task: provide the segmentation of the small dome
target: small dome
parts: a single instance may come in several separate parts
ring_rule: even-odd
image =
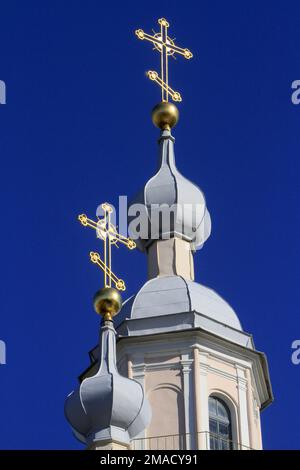
[[[194,311],[231,328],[242,331],[240,322],[236,314],[229,304],[213,290],[195,282],[186,280],[179,276],[165,276],[155,278],[148,281],[140,290],[137,294],[125,302],[119,316],[119,321],[126,319],[138,319],[176,314],[181,313]]]
[[[107,442],[114,440],[128,445],[130,440],[139,434],[150,423],[151,411],[142,387],[137,381],[121,376],[116,368],[115,333],[114,327],[107,323],[102,329],[101,354],[101,361],[99,369],[95,376],[84,379],[80,386],[67,397],[65,404],[65,412],[67,419],[71,425],[77,438],[89,446],[94,442]]]
[[[209,236],[211,229],[211,222],[204,195],[199,187],[183,176],[176,168],[174,150],[174,139],[169,130],[163,130],[159,139],[160,149],[160,162],[158,171],[145,185],[143,189],[131,203],[129,209],[129,230],[131,237],[135,239],[138,247],[143,252],[153,240],[168,238],[173,236],[182,238],[192,243],[194,249],[202,246]],[[173,205],[172,215],[170,218],[170,210]]]

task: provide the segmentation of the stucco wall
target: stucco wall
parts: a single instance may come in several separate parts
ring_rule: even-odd
[[[251,362],[244,357],[233,355],[229,348],[228,354],[220,351],[216,344],[216,349],[208,348],[205,343],[185,342],[181,337],[179,342],[171,341],[144,342],[127,347],[125,341],[122,346],[122,352],[119,358],[122,371],[125,375],[127,363],[127,373],[143,385],[152,408],[152,420],[150,425],[141,437],[148,440],[148,448],[156,449],[175,449],[187,447],[205,449],[209,444],[209,424],[208,401],[209,396],[213,394],[223,399],[231,410],[232,424],[232,436],[237,448],[242,449],[252,448],[257,449],[262,448],[260,423],[259,400]],[[186,433],[193,434],[194,438],[184,444],[180,440]],[[160,436],[167,436],[163,440]]]
[[[184,419],[184,405],[183,398],[182,379],[179,362],[180,358],[177,356],[170,356],[166,357],[160,356],[156,356],[158,357],[145,360],[146,368],[145,385],[146,393],[152,408],[152,420],[147,432],[147,437],[157,436],[180,435],[185,434]],[[156,368],[151,370],[151,365],[154,364],[161,364],[161,368]],[[174,368],[174,364],[177,364],[177,368]]]

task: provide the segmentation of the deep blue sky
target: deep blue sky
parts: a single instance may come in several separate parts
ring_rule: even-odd
[[[246,331],[253,333],[256,347],[267,353],[275,398],[275,403],[262,413],[264,448],[300,448],[299,411],[300,366],[291,365],[291,341],[300,339],[299,196],[300,106],[291,105],[291,81],[300,79],[300,3],[295,1],[154,1],[144,2],[56,1],[5,1],[0,3],[0,78],[7,84],[7,104],[0,108],[1,201],[1,307],[0,338],[7,343],[7,365],[0,367],[0,448],[82,448],[72,436],[63,414],[64,397],[71,391],[78,373],[88,365],[88,350],[97,342],[98,320],[92,309],[92,297],[100,284],[100,274],[88,260],[87,252],[98,247],[93,235],[81,228],[76,219],[78,213],[85,212],[94,215],[97,204],[106,200],[116,204],[119,194],[133,195],[156,169],[158,132],[151,123],[150,110],[159,100],[159,89],[145,78],[144,70],[158,67],[158,58],[149,45],[137,40],[133,33],[138,26],[150,32],[159,17],[165,16],[170,22],[178,44],[191,49],[195,58],[189,62],[181,58],[171,64],[171,83],[183,93],[184,102],[180,104],[181,120],[175,130],[177,166],[185,175],[198,183],[205,193],[213,224],[212,236],[195,260],[198,281],[213,288],[229,301],[238,314]],[[128,296],[138,290],[146,279],[145,255],[119,250],[115,270],[128,280]]]

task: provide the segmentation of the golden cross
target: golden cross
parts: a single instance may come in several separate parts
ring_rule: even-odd
[[[153,35],[150,35],[146,33],[141,29],[136,30],[135,33],[138,38],[142,40],[146,40],[150,42],[154,45],[154,49],[160,53],[161,57],[161,76],[157,72],[151,70],[147,72],[147,75],[150,80],[154,81],[161,87],[162,101],[168,101],[169,94],[174,101],[182,101],[182,97],[178,91],[174,91],[169,85],[168,62],[169,56],[173,56],[177,53],[183,56],[187,59],[191,59],[193,55],[189,49],[179,47],[174,43],[174,39],[171,39],[168,35],[168,29],[170,25],[165,18],[162,18],[157,21],[160,26],[160,32]]]
[[[111,214],[113,210],[111,206],[107,202],[101,205],[104,212],[104,217],[94,221],[90,219],[84,214],[79,215],[78,219],[83,226],[88,226],[95,229],[98,238],[102,239],[104,243],[104,259],[102,260],[99,253],[94,252],[90,252],[90,257],[91,261],[99,266],[104,271],[104,287],[111,287],[111,283],[113,282],[118,290],[124,291],[126,288],[124,281],[116,276],[111,269],[111,248],[114,244],[117,248],[119,243],[123,244],[130,249],[134,249],[136,246],[135,242],[131,239],[119,234],[115,226],[111,222]]]

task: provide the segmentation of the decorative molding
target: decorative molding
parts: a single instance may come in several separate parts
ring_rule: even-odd
[[[175,363],[152,363],[150,364],[146,363],[144,364],[145,370],[149,371],[158,370],[180,370],[181,366],[180,361],[179,361]]]
[[[246,376],[245,369],[236,364],[235,366],[236,370],[237,385],[240,390],[247,391],[248,386],[248,382]]]
[[[145,366],[132,366],[132,378],[139,381],[144,387],[145,370],[146,370]]]
[[[192,367],[193,361],[192,359],[182,359],[178,362],[180,362],[182,369],[183,373],[188,373],[190,372]],[[183,354],[182,356],[184,356]]]
[[[253,410],[253,414],[255,418],[256,422],[259,418],[259,408],[256,400],[254,396],[252,402]]]
[[[180,361],[183,378],[183,384],[184,406],[185,421],[186,443],[186,450],[193,448],[193,442],[191,442],[194,432],[194,414],[193,410],[194,406],[193,400],[191,398],[190,388],[192,375],[191,374],[192,366],[193,360],[189,358],[189,353],[181,354],[181,359]]]
[[[250,447],[250,434],[249,423],[248,408],[247,385],[247,380],[245,377],[245,369],[237,365],[236,364],[237,382],[237,386],[239,402],[240,430],[240,441],[243,446]]]
[[[211,357],[227,365],[231,365],[235,367],[240,366],[249,369],[251,374],[251,380],[254,390],[255,395],[259,404],[259,408],[261,406],[261,402],[260,397],[263,392],[261,386],[261,380],[257,381],[256,377],[258,377],[259,373],[257,368],[255,362],[249,359],[248,362],[241,360],[237,357],[233,357],[227,354],[225,359],[223,352],[216,350],[209,349],[209,353]],[[199,351],[208,351],[208,349],[202,345],[199,347]],[[232,380],[236,381],[236,376],[232,374]],[[218,369],[212,369],[210,370],[217,373]],[[256,368],[257,373],[255,378],[254,368]]]
[[[140,351],[139,353],[134,355],[130,355],[132,363],[132,378],[136,380],[142,385],[143,389],[145,389],[145,383],[144,385],[145,379],[145,372],[146,370],[144,360],[144,353],[143,355]]]
[[[266,384],[265,374],[256,351],[243,349],[238,345],[230,343],[226,343],[226,340],[216,337],[208,337],[208,334],[200,331],[193,331],[181,332],[180,336],[174,332],[167,335],[152,336],[141,338],[128,338],[129,342],[126,341],[118,343],[118,348],[121,352],[128,353],[133,356],[140,354],[142,349],[145,358],[154,358],[158,355],[166,357],[167,356],[178,355],[183,352],[196,347],[201,355],[209,355],[220,362],[234,366],[238,365],[249,369],[251,373],[251,380],[255,395],[259,406],[269,398],[269,393]],[[165,369],[175,369],[180,368],[180,360],[176,363],[171,363],[161,364],[157,363],[149,364],[145,364],[146,370]],[[220,375],[222,373],[216,368],[206,369],[201,359],[201,376],[209,372]],[[236,381],[236,377],[232,376],[229,373],[223,372],[228,380]],[[132,344],[131,340],[135,340],[135,344]]]
[[[214,396],[219,398],[224,401],[227,405],[230,411],[231,416],[232,432],[232,440],[236,443],[240,443],[240,432],[239,428],[240,428],[239,424],[240,422],[239,409],[238,404],[237,404],[235,399],[226,391],[219,389],[214,388],[216,389],[211,389],[209,393],[209,396]]]
[[[195,423],[196,445],[197,443],[196,449],[201,449],[200,431],[201,427],[200,413],[201,408],[200,395],[200,371],[199,350],[196,348],[193,349],[194,361],[194,372],[193,376],[194,380],[194,392],[195,414]]]
[[[237,379],[236,375],[230,373],[213,367],[211,366],[207,366],[207,371],[213,374],[223,378],[231,381],[235,383],[237,383]]]
[[[208,400],[208,394],[207,373],[205,368],[200,371],[199,397],[200,411],[200,417],[199,422],[200,426],[199,433],[200,431],[199,448],[202,450],[209,449],[209,443],[206,437],[208,435],[205,433],[209,432],[209,423]],[[201,362],[200,367],[201,369]]]
[[[164,382],[154,386],[153,388],[149,389],[147,393],[148,395],[154,391],[162,389],[170,389],[174,391],[179,394],[183,394],[183,390],[181,388],[174,384],[170,382]]]
[[[246,358],[234,350],[230,350],[230,343],[227,348],[219,344],[219,340],[212,341],[205,338],[200,344],[195,341],[199,335],[194,334],[187,348],[187,337],[182,337],[174,343],[158,341],[145,342],[137,344],[133,347],[121,349],[130,355],[126,358],[132,361],[132,377],[139,381],[144,388],[146,373],[152,371],[177,370],[182,372],[182,390],[175,388],[178,392],[183,394],[185,419],[185,429],[187,434],[194,435],[195,430],[199,433],[209,431],[208,392],[208,373],[221,377],[236,384],[238,395],[238,402],[235,413],[236,421],[235,434],[239,438],[235,439],[243,446],[249,447],[252,443],[252,439],[250,431],[252,417],[259,420],[259,414],[255,406],[254,398],[259,405],[259,389],[256,385],[259,375],[258,367],[253,357]],[[187,449],[191,448],[206,449],[209,444],[204,434],[199,434],[198,442],[190,442],[190,436],[186,444]],[[234,367],[235,373],[222,370],[223,365]],[[167,384],[160,384],[156,389],[171,386]],[[176,362],[157,362],[158,356],[161,361],[172,360]],[[213,367],[210,363],[210,358],[217,362]],[[254,399],[249,402],[249,392]],[[226,395],[226,391],[220,390],[220,394]],[[147,363],[147,360],[154,360],[154,362]],[[194,352],[191,348],[194,343]],[[194,356],[191,358],[192,351]]]

